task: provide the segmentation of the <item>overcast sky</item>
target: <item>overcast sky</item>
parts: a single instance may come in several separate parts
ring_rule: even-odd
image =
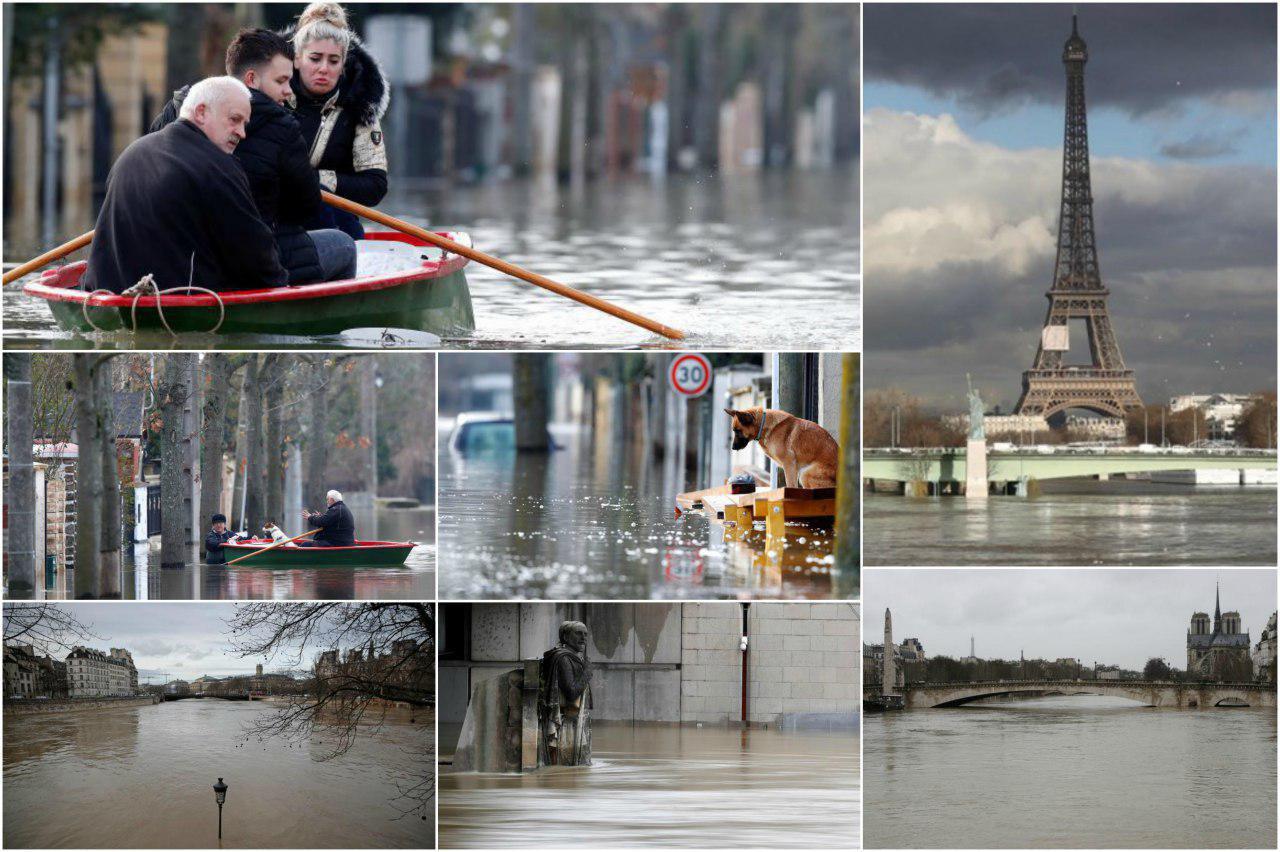
[[[892,610],[895,643],[912,636],[921,640],[927,656],[967,656],[972,634],[978,657],[1016,659],[1023,650],[1028,658],[1076,658],[1088,666],[1097,661],[1140,671],[1150,657],[1162,657],[1177,668],[1186,668],[1186,635],[1194,611],[1214,612],[1214,582],[1221,580],[1222,611],[1239,610],[1244,628],[1255,643],[1276,605],[1277,583],[1275,570],[1033,569],[869,569],[864,571],[864,641],[875,643],[882,641],[885,607]]]
[[[877,5],[865,7],[864,296],[868,390],[899,386],[937,406],[961,408],[967,371],[990,403],[1013,404],[1035,352],[1051,280],[1060,193],[1064,82],[1061,50],[1070,30],[1070,5],[966,6]],[[1267,5],[1084,5],[1079,29],[1090,51],[1086,80],[1096,225],[1101,268],[1120,348],[1148,403],[1186,392],[1249,391],[1274,387],[1276,354],[1275,7]],[[1073,334],[1071,363],[1087,361],[1087,343]]]
[[[59,604],[74,611],[76,615],[99,639],[83,643],[106,652],[110,647],[122,647],[129,650],[139,671],[139,681],[161,682],[160,673],[168,673],[168,678],[190,680],[204,674],[215,676],[253,673],[256,663],[263,662],[266,672],[276,669],[269,661],[240,658],[229,649],[226,622],[234,613],[234,603],[99,602]],[[66,656],[55,652],[54,656]]]

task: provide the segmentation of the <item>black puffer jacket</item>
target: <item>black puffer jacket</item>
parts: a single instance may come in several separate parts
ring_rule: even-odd
[[[307,144],[292,113],[256,89],[251,89],[251,116],[246,129],[246,138],[236,147],[235,156],[245,170],[256,206],[275,236],[282,264],[288,272],[290,285],[321,281],[323,274],[316,249],[304,227],[318,215],[321,206],[319,176],[309,161]],[[153,133],[175,120],[189,91],[188,85],[178,91],[150,127]]]
[[[88,290],[103,288],[119,294],[150,273],[161,290],[191,283],[220,292],[285,285],[288,275],[280,265],[273,235],[258,215],[243,168],[190,121],[179,120],[159,132],[142,137],[129,145],[112,166],[82,287]]]
[[[389,104],[390,88],[375,61],[353,35],[342,74],[335,90],[325,95],[311,96],[303,88],[299,74],[295,72],[293,83],[295,113],[311,152],[311,164],[320,170],[321,186],[338,195],[367,206],[377,205],[387,193],[387,164],[385,146],[380,121]],[[283,35],[291,39],[293,34],[290,30]]]

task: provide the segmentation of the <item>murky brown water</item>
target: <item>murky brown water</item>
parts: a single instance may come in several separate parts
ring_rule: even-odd
[[[467,231],[479,249],[688,332],[687,348],[849,350],[861,349],[858,169],[699,178],[671,176],[664,180],[633,179],[592,183],[579,197],[560,186],[513,181],[448,191],[416,192],[398,186],[379,208],[416,224]],[[468,270],[478,329],[471,338],[443,341],[417,333],[400,331],[396,346],[462,348],[594,348],[666,345],[662,337],[472,263]],[[176,342],[163,333],[135,337],[117,334],[91,340],[58,330],[43,300],[27,296],[16,285],[3,289],[5,347],[78,348],[96,345],[114,348],[314,348],[379,347],[378,329],[315,337],[185,335]],[[33,256],[29,247],[5,246],[5,261]]]
[[[556,431],[563,449],[549,454],[502,453],[466,458],[445,450],[441,457],[439,496],[442,599],[490,599],[822,598],[834,595],[831,529],[793,527],[783,548],[768,548],[763,531],[754,533],[744,541],[726,540],[724,527],[693,513],[675,517],[675,495],[682,489],[661,464],[632,452],[608,439],[593,440],[589,431]],[[448,447],[448,434],[440,434],[439,446]]]
[[[316,760],[325,753],[322,741],[295,747],[279,741],[244,743],[241,724],[266,709],[263,703],[202,699],[130,708],[4,717],[4,842],[7,847],[70,848],[217,847],[217,808],[211,787],[220,775],[229,786],[223,813],[223,847],[322,847],[429,848],[434,840],[433,823],[402,812],[408,807],[399,792],[430,769],[434,725],[397,723],[360,738],[348,754],[330,761]]]
[[[377,509],[375,524],[370,513],[357,513],[357,537],[362,538],[418,542],[403,566],[387,567],[340,566],[309,568],[281,568],[203,564],[199,550],[193,547],[187,565],[179,568],[159,568],[159,538],[154,536],[148,544],[137,544],[132,553],[126,552],[122,576],[122,597],[134,600],[176,599],[181,600],[229,599],[234,600],[286,599],[299,600],[421,600],[434,598],[436,565],[435,516],[433,509]],[[52,599],[66,598],[65,589],[51,595]],[[67,573],[70,588],[74,588],[74,570]]]
[[[1276,848],[1277,724],[1275,711],[1244,708],[1191,711],[1148,709],[1125,699],[1094,696],[1072,696],[872,715],[865,717],[865,847],[870,848]]]
[[[444,766],[440,777],[440,839],[442,848],[664,846],[701,847],[856,848],[860,823],[859,744],[857,735],[782,734],[774,730],[742,731],[708,727],[636,726],[595,722],[592,729],[594,766],[550,769],[523,775],[453,774]],[[446,733],[442,726],[442,753]]]

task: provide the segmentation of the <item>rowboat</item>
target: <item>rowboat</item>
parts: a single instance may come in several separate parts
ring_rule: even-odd
[[[75,332],[170,329],[175,332],[253,333],[283,335],[335,334],[353,328],[395,328],[428,332],[442,336],[469,335],[476,328],[471,299],[464,271],[469,259],[443,251],[413,236],[390,231],[368,233],[358,243],[357,277],[338,281],[217,293],[181,292],[140,296],[85,292],[79,285],[88,263],[82,261],[51,269],[23,287],[24,292],[45,299],[60,327]],[[438,232],[443,236],[470,247],[469,235],[457,232]]]
[[[298,547],[284,545],[265,550],[273,542],[268,539],[251,539],[244,541],[224,544],[223,549],[228,561],[250,554],[254,554],[236,564],[241,566],[300,567],[382,567],[403,565],[416,544],[415,542],[358,541],[354,546],[320,547]]]

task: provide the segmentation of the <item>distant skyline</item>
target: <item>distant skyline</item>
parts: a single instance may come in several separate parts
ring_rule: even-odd
[[[263,663],[266,671],[280,670],[266,660],[240,657],[229,649],[227,622],[234,612],[234,603],[169,603],[149,601],[145,602],[75,602],[57,605],[71,610],[99,639],[90,639],[82,644],[105,651],[112,647],[123,647],[131,652],[141,681],[159,682],[165,672],[168,680],[177,679],[190,680],[205,674],[218,677],[253,672],[257,663]],[[66,653],[54,651],[53,656],[64,659]]]
[[[1036,348],[1052,275],[1061,181],[1065,78],[1060,54],[1071,27],[1071,5],[902,5],[871,5],[865,8],[864,279],[867,391],[897,387],[940,409],[961,409],[967,372],[990,405],[1013,406]],[[1121,351],[1147,403],[1162,403],[1181,393],[1274,389],[1276,356],[1276,81],[1275,7],[1259,5],[1084,5],[1080,7],[1080,32],[1089,47],[1086,88],[1099,262]],[[1088,361],[1085,340],[1073,336],[1069,364]]]
[[[978,657],[1011,659],[1071,657],[1090,667],[1095,661],[1140,671],[1150,657],[1162,657],[1178,669],[1186,669],[1185,635],[1194,611],[1213,612],[1215,582],[1221,582],[1222,611],[1240,611],[1242,624],[1254,644],[1276,606],[1277,583],[1275,570],[1141,569],[866,569],[863,574],[865,642],[881,642],[885,607],[892,611],[895,643],[914,636],[922,642],[927,656],[967,656],[973,635]]]

